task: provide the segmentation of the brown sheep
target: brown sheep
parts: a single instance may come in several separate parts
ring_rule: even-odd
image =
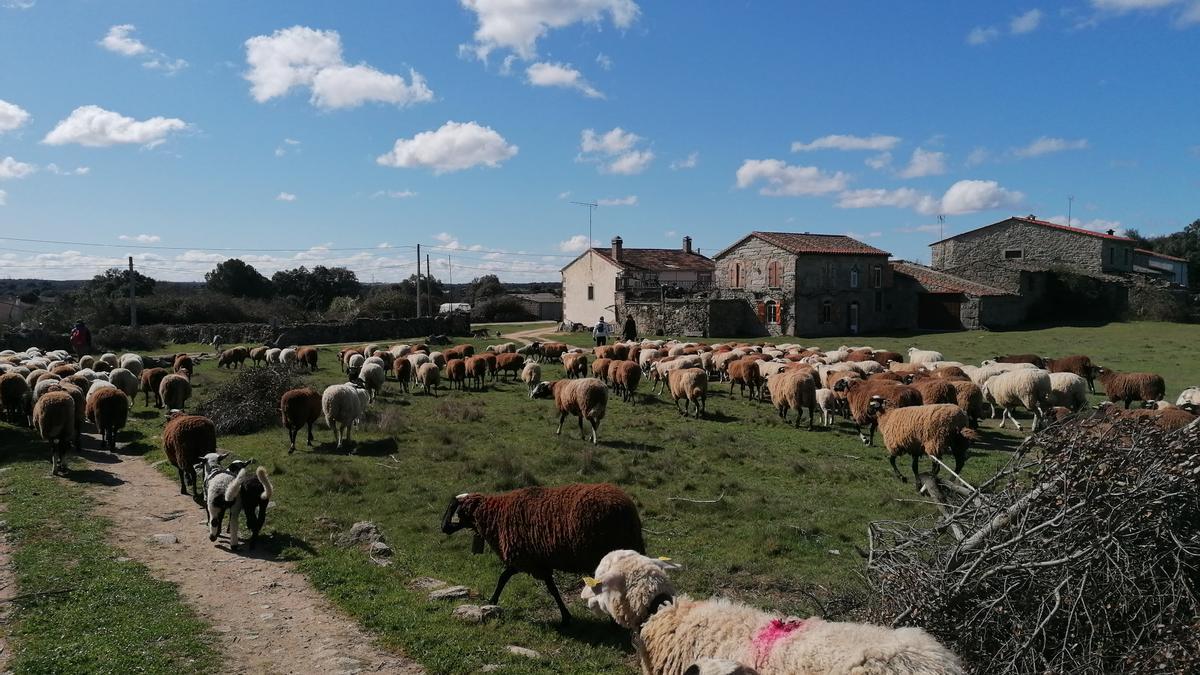
[[[708,379],[706,370],[700,368],[681,368],[668,372],[668,385],[672,397],[678,409],[680,400],[685,401],[680,414],[687,416],[690,405],[696,406],[694,416],[697,420],[705,413]]]
[[[907,482],[896,467],[896,457],[902,454],[911,454],[914,479],[918,479],[919,458],[923,454],[939,459],[946,450],[952,451],[955,460],[955,472],[960,473],[965,463],[968,449],[977,436],[969,427],[966,415],[957,405],[947,404],[922,405],[896,408],[889,405],[879,397],[870,403],[877,419],[883,442],[889,453],[889,459],[894,475],[901,480]],[[934,462],[931,472],[937,474],[940,465]]]
[[[583,423],[586,418],[591,428],[593,445],[598,444],[598,427],[607,412],[608,390],[600,380],[593,378],[583,378],[575,380],[562,379],[550,382],[539,382],[530,393],[530,399],[542,399],[553,398],[560,417],[556,435],[560,435],[565,420],[568,415],[573,415],[577,418],[582,440],[586,440]]]
[[[319,352],[316,347],[306,346],[298,349],[296,353],[297,359],[297,364],[303,367],[307,367],[311,371],[316,371],[318,367]],[[391,358],[390,353],[385,352],[387,356],[384,363],[390,365],[387,360]],[[390,367],[384,369],[390,371]]]
[[[288,454],[295,452],[296,438],[300,429],[307,426],[307,443],[311,448],[314,439],[313,432],[313,424],[322,416],[322,397],[320,393],[310,387],[303,387],[290,390],[284,393],[281,398],[280,407],[282,424],[289,433],[290,444]]]
[[[82,450],[82,431],[85,425],[86,402],[87,384],[82,385],[69,381],[60,381],[52,389],[67,392],[73,399],[75,403],[75,446],[77,450]],[[86,378],[79,378],[86,380]]]
[[[814,410],[816,406],[816,381],[811,373],[802,369],[790,369],[778,373],[767,379],[766,386],[770,393],[771,401],[782,419],[786,420],[789,409],[796,409],[795,427],[799,428],[803,416],[803,412],[806,407],[809,413],[808,429],[812,430],[814,423]]]
[[[874,413],[869,406],[876,396],[882,397],[894,408],[921,405],[922,401],[920,392],[910,386],[893,382],[889,380],[842,380],[837,386],[842,387],[845,394],[850,417],[855,424],[861,441],[867,445],[873,445],[873,439],[877,423]],[[869,435],[864,435],[861,430],[863,425],[869,426]]]
[[[32,415],[33,427],[38,430],[40,437],[50,444],[51,452],[52,476],[66,471],[65,456],[68,445],[76,440],[77,429],[75,425],[76,419],[75,400],[69,393],[60,390],[45,393],[34,405]]]
[[[104,388],[96,391],[86,403],[86,417],[92,420],[101,436],[101,446],[115,452],[116,448],[116,435],[127,423],[130,404],[129,398],[120,390],[112,388]]]
[[[79,372],[79,368],[77,366],[70,364],[66,364],[57,366],[51,370],[52,374],[64,379],[65,379]]]
[[[142,371],[140,378],[141,390],[144,395],[144,406],[150,406],[150,395],[153,394],[155,399],[154,408],[163,408],[163,402],[159,391],[162,380],[169,374],[165,368],[149,368]]]
[[[984,397],[980,388],[969,380],[950,380],[949,383],[955,388],[956,396],[955,403],[967,414],[971,429],[977,428],[979,419],[983,416]]]
[[[0,407],[10,422],[32,426],[31,388],[23,377],[19,373],[10,372],[0,375]]]
[[[1027,363],[1035,365],[1038,368],[1045,369],[1046,365],[1046,360],[1039,356],[1034,354],[1016,354],[1018,355],[996,356],[992,360],[997,363]]]
[[[617,392],[621,394],[623,402],[633,402],[642,374],[641,369],[635,361],[612,361],[609,366],[609,380]]]
[[[549,342],[540,344],[540,358],[544,361],[560,360],[563,355],[567,353],[569,346],[560,342]]]
[[[905,375],[896,372],[884,371],[885,372],[875,373],[868,376],[867,379],[872,380],[886,380],[898,383],[904,383]]]
[[[412,378],[412,362],[406,358],[396,358],[393,363],[393,372],[397,380],[400,384],[405,393],[409,392],[410,385]]]
[[[872,350],[868,349],[857,349],[859,350],[854,350],[848,353],[844,359],[847,362],[858,362],[875,360]]]
[[[598,357],[591,363],[591,370],[592,376],[603,381],[606,385],[610,384],[608,375],[610,364],[614,363],[613,359],[605,357]]]
[[[936,369],[930,373],[930,376],[950,381],[971,381],[962,368],[957,366],[944,366]]]
[[[734,386],[739,384],[741,397],[745,398],[747,388],[749,388],[751,398],[758,398],[760,388],[765,384],[757,364],[758,359],[747,357],[730,363],[727,370],[730,384],[730,397],[732,397]]]
[[[586,377],[588,362],[587,355],[580,353],[564,353],[561,358],[567,378]]]
[[[256,347],[249,350],[249,356],[254,366],[265,364],[268,347]]]
[[[516,353],[504,353],[496,356],[496,369],[503,374],[503,381],[507,382],[509,373],[515,378],[519,376],[521,370],[524,366],[524,356]]]
[[[640,518],[633,500],[619,488],[610,484],[573,484],[553,488],[530,487],[496,495],[469,493],[453,497],[442,519],[442,531],[448,535],[462,529],[474,530],[476,538],[473,548],[481,553],[485,541],[497,554],[505,566],[489,603],[496,605],[506,584],[515,574],[524,572],[542,581],[558,606],[564,623],[570,623],[571,617],[554,583],[553,572],[559,571],[577,574],[592,574],[603,557],[611,551],[628,549],[645,552]]]
[[[165,407],[169,410],[182,410],[190,397],[192,392],[190,380],[183,374],[176,373],[163,376],[159,386],[159,397]]]
[[[185,353],[176,355],[173,364],[173,372],[176,373],[186,372],[188,378],[190,379],[194,370],[194,362],[192,358]]]
[[[467,377],[471,385],[477,390],[481,391],[484,389],[486,378],[488,371],[488,362],[484,355],[477,355],[467,359],[465,363]]]
[[[1124,372],[1120,373],[1103,368],[1098,368],[1096,372],[1099,379],[1104,387],[1106,399],[1112,402],[1124,401],[1125,408],[1129,409],[1131,401],[1135,400],[1148,401],[1158,401],[1163,399],[1165,392],[1165,383],[1162,376],[1152,373]]]
[[[474,357],[483,360],[487,367],[487,372],[493,381],[496,379],[496,375],[498,368],[497,354],[492,352],[485,351]]]
[[[915,379],[908,384],[920,392],[922,399],[922,404],[926,405],[933,404],[957,404],[957,389],[947,380],[929,377]]]
[[[216,431],[214,423],[206,417],[175,412],[169,419],[164,427],[162,436],[164,452],[171,464],[177,468],[180,484],[180,494],[188,495],[187,484],[191,485],[193,498],[200,502],[195,467],[207,453],[216,452]]]
[[[1050,373],[1069,372],[1078,375],[1087,381],[1090,393],[1095,393],[1094,382],[1096,374],[1096,368],[1088,355],[1073,355],[1059,358],[1045,360],[1045,367]]]
[[[217,368],[226,367],[231,369],[241,367],[249,356],[249,351],[244,347],[233,347],[224,351],[218,356]]]
[[[462,390],[467,376],[466,361],[461,358],[455,358],[447,361],[445,368],[445,379],[450,383],[449,388]]]
[[[881,350],[873,352],[872,359],[881,365],[887,367],[892,362],[900,363],[904,361],[903,355],[898,352],[892,351]]]

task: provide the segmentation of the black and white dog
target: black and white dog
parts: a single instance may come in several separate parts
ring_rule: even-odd
[[[226,511],[230,514],[229,531],[230,549],[236,551],[239,547],[239,514],[245,508],[248,527],[251,531],[250,546],[253,546],[265,521],[267,505],[271,498],[272,488],[266,469],[260,466],[253,474],[248,467],[256,460],[234,460],[227,469],[221,463],[228,457],[228,453],[208,453],[196,468],[205,478],[205,503],[210,541],[217,541]]]

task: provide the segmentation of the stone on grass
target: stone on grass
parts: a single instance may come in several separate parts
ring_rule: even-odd
[[[454,618],[463,622],[468,623],[478,624],[499,616],[501,610],[499,606],[495,605],[482,605],[464,604],[455,608],[452,614]]]
[[[384,536],[376,524],[369,521],[360,521],[353,524],[349,531],[338,536],[336,542],[338,546],[344,547],[368,545],[378,542],[384,541]]]
[[[508,645],[507,649],[509,653],[514,655],[532,659],[541,659],[542,655],[536,651],[528,648],[512,645]]]
[[[430,600],[438,600],[464,598],[470,596],[470,589],[464,586],[453,586],[432,591],[428,596]]]
[[[447,583],[438,579],[430,577],[417,577],[409,582],[409,587],[416,590],[433,590],[446,587]]]
[[[174,544],[178,543],[178,539],[176,535],[172,534],[156,534],[152,536],[152,540],[160,544]]]

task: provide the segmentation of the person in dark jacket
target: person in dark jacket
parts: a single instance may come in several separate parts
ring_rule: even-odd
[[[626,318],[623,326],[622,335],[625,341],[634,341],[637,337],[637,327],[634,319],[631,315]]]

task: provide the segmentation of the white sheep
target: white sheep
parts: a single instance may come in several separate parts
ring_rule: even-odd
[[[136,395],[140,389],[140,377],[124,367],[110,371],[108,381],[114,385],[132,399],[136,397]]]
[[[347,372],[351,372],[357,369],[361,369],[365,362],[365,358],[361,354],[355,353],[349,356],[346,363]]]
[[[650,558],[629,550],[616,550],[605,555],[596,569],[595,578],[587,578],[582,597],[590,607],[608,615],[633,634],[633,642],[645,673],[682,673],[700,658],[719,658],[750,665],[763,675],[790,675],[800,673],[867,673],[905,675],[962,675],[963,667],[957,656],[920,628],[907,627],[894,629],[870,624],[826,621],[818,617],[796,620],[723,599],[697,600],[677,594],[665,571],[679,567],[668,561]]]
[[[281,350],[279,354],[279,363],[287,369],[293,369],[296,365],[298,360],[297,355],[297,348],[293,347],[289,347]]]
[[[335,432],[336,447],[340,449],[344,442],[350,442],[352,427],[362,419],[369,402],[369,394],[365,389],[349,383],[331,385],[325,389],[322,395],[322,410],[327,426]]]
[[[120,364],[119,367],[128,370],[136,377],[140,377],[141,373],[144,369],[144,364],[143,360],[139,355],[131,353],[126,353],[121,356],[119,360]]]
[[[119,361],[117,355],[113,353],[105,353],[98,359],[101,361],[108,364],[112,368],[120,367]]]
[[[1077,412],[1088,406],[1088,388],[1086,380],[1080,376],[1070,372],[1061,372],[1057,373],[1050,373],[1050,391],[1047,403],[1050,407],[1060,406],[1068,408],[1073,412]]]
[[[1183,390],[1177,399],[1176,404],[1178,406],[1189,404],[1200,406],[1200,386],[1194,386]]]
[[[283,349],[277,348],[271,348],[267,350],[265,357],[266,365],[278,365],[280,362],[280,356]]]
[[[832,390],[827,388],[816,389],[815,396],[816,404],[822,413],[822,425],[829,428],[833,422],[834,416],[838,411],[838,403]]]
[[[365,386],[369,394],[369,400],[373,402],[382,390],[386,377],[386,372],[383,366],[378,363],[369,363],[364,365],[359,372],[358,376]]]
[[[101,380],[94,380],[86,393],[86,401],[90,402],[96,392],[104,388],[119,389],[115,385],[107,381]]]
[[[541,366],[537,363],[533,362],[527,362],[524,367],[521,374],[521,379],[527,386],[530,392],[541,382],[542,376]]]
[[[428,354],[421,352],[408,354],[406,357],[412,366],[412,371],[415,375],[422,365],[432,362]]]
[[[416,383],[421,385],[425,394],[436,396],[436,391],[440,382],[440,371],[436,365],[427,361],[415,369],[415,378]]]
[[[923,364],[944,361],[944,356],[941,352],[926,350],[921,350],[915,347],[908,348],[909,359],[909,363],[914,364]]]
[[[1002,413],[1000,426],[1003,427],[1005,419],[1011,419],[1017,430],[1021,431],[1021,427],[1010,410],[1019,406],[1024,407],[1034,415],[1032,430],[1036,431],[1039,427],[1046,411],[1051,388],[1050,374],[1046,370],[1034,369],[1019,369],[1001,373],[990,378],[980,387],[986,400],[1002,409]]]

